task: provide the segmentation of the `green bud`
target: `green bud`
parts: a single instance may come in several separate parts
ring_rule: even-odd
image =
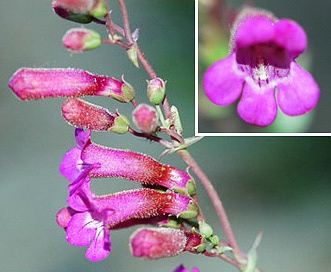
[[[155,78],[146,82],[148,83],[147,88],[147,95],[151,103],[152,103],[155,105],[159,105],[163,101],[165,94],[165,86],[166,82],[165,82],[160,78]]]
[[[215,246],[219,245],[220,240],[218,236],[217,235],[213,235],[209,237],[208,240]]]
[[[204,221],[200,221],[202,222],[199,222],[199,230],[201,234],[202,235],[206,238],[208,238],[212,236],[213,234],[213,230],[211,226],[205,222]]]

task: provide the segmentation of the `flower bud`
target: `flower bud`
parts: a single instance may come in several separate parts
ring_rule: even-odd
[[[89,23],[95,18],[100,18],[105,16],[108,12],[107,7],[105,0],[52,0],[52,4],[54,12],[61,17],[68,20],[80,23]]]
[[[96,1],[97,0],[53,0],[52,3],[53,8],[54,12],[62,18],[72,21],[85,24],[89,23],[93,20],[92,16],[88,14],[89,12],[93,7]]]
[[[52,3],[53,7],[60,7],[64,9],[70,10],[72,12],[79,14],[85,14],[89,12],[93,7],[97,1],[95,0],[53,0]]]
[[[37,68],[21,68],[13,75],[9,82],[9,86],[20,99],[25,100],[36,100],[45,98],[64,97],[78,97],[87,95],[96,96],[102,96],[111,97],[116,100],[122,102],[130,102],[134,97],[134,90],[127,82],[101,75],[95,75],[83,70],[70,68],[66,69],[54,68],[49,69]]]
[[[140,228],[133,233],[130,238],[130,244],[132,255],[135,257],[141,257],[149,259],[157,259],[161,258],[170,257],[177,255],[185,249],[187,238],[184,231],[176,229],[166,228]]]
[[[149,259],[155,259],[175,256],[176,255],[184,251],[187,251],[195,253],[199,252],[203,252],[203,250],[198,251],[197,249],[202,247],[206,248],[206,245],[204,241],[202,236],[194,232],[185,230],[169,228],[159,227],[161,228],[141,228],[137,230],[131,235],[130,240],[130,246],[133,256],[137,257],[141,257]]]
[[[111,131],[124,133],[128,131],[128,124],[125,125],[122,120],[125,118],[117,113],[115,114],[110,113],[105,109],[101,107],[75,98],[73,98],[66,101],[62,106],[62,115],[71,125],[82,128],[87,128],[92,130],[103,131]]]
[[[100,46],[101,44],[101,37],[98,32],[97,32],[93,30],[82,28],[71,28],[73,29],[69,29],[63,37],[62,42],[63,42],[63,46],[70,50],[71,51],[76,52],[80,52],[94,49]]]
[[[133,110],[132,115],[133,120],[136,126],[142,131],[149,134],[155,132],[159,125],[158,115],[157,114],[156,109],[149,105],[145,104],[141,103],[143,104],[140,104]]]
[[[160,78],[155,78],[146,82],[148,83],[147,88],[147,95],[151,103],[152,103],[155,105],[161,104],[163,100],[165,95],[165,86],[166,82],[165,82]]]

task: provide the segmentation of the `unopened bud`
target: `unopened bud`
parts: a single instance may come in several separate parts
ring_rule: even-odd
[[[155,104],[156,105],[161,104],[163,100],[165,95],[165,86],[166,82],[165,82],[160,78],[155,78],[153,79],[146,82],[148,82],[147,91],[147,95],[151,103]]]
[[[184,231],[176,229],[166,228],[141,228],[136,231],[131,235],[130,239],[131,251],[134,257],[141,257],[149,259],[156,259],[170,257],[177,255],[185,249],[187,239]]]
[[[79,99],[72,98],[66,101],[62,106],[62,114],[64,118],[68,122],[73,126],[88,129],[100,131],[106,131],[110,130],[114,127],[115,123],[115,119],[117,118],[117,114],[111,114],[107,110],[103,108]]]
[[[145,104],[142,103],[137,106],[132,113],[132,117],[135,124],[140,130],[146,133],[150,134],[154,132],[155,132],[159,125],[159,122],[157,113],[155,108],[149,105]]]
[[[87,13],[92,9],[96,2],[96,0],[53,0],[52,3],[53,9],[56,14],[65,19],[76,22],[81,23],[88,23],[92,22],[93,17]]]
[[[67,31],[62,40],[64,47],[65,47],[71,51],[76,52],[80,52],[94,49],[100,46],[101,44],[101,37],[98,32],[97,32],[93,30],[82,28],[74,28]]]
[[[213,230],[211,226],[205,222],[204,221],[200,221],[199,224],[199,230],[202,235],[206,238],[208,238],[212,236],[213,234]]]

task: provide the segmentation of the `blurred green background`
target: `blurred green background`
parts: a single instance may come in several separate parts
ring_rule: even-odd
[[[64,153],[74,145],[73,129],[60,116],[61,99],[27,102],[19,101],[7,87],[8,78],[20,67],[78,67],[92,72],[118,77],[122,75],[140,92],[139,101],[147,101],[144,96],[146,75],[142,69],[137,70],[126,58],[124,50],[111,46],[103,46],[98,50],[84,54],[72,55],[61,47],[61,39],[66,30],[77,25],[60,19],[51,12],[50,1],[30,1],[6,0],[0,2],[1,21],[0,62],[1,67],[0,118],[1,125],[0,158],[0,271],[17,272],[67,272],[142,271],[170,272],[182,262],[189,267],[198,266],[204,271],[237,271],[219,260],[190,254],[183,254],[177,257],[155,261],[148,261],[132,258],[128,248],[128,238],[134,229],[129,229],[112,232],[113,251],[104,262],[92,263],[84,258],[85,249],[68,245],[63,231],[56,226],[55,217],[58,210],[66,205],[67,181],[58,173],[58,166]],[[331,239],[329,233],[331,226],[330,209],[331,145],[329,137],[210,137],[203,140],[191,148],[191,152],[211,179],[221,196],[240,244],[244,250],[248,250],[258,231],[263,231],[264,235],[259,251],[260,265],[265,272],[287,271],[328,271],[331,265]],[[167,89],[170,102],[180,109],[185,136],[194,135],[194,1],[148,1],[132,0],[127,2],[132,28],[140,27],[140,42],[142,48],[160,76],[168,81]],[[160,146],[131,136],[120,136],[104,133],[94,133],[94,139],[97,143],[147,153],[157,158],[163,150]],[[98,192],[117,191],[137,186],[128,182],[103,180],[92,184]],[[199,195],[205,214],[217,233],[222,234],[213,210],[203,190],[199,186]],[[131,108],[108,99],[87,99],[113,110],[117,108],[125,114],[130,114]],[[310,5],[305,15],[286,8],[287,1],[280,1],[284,6],[275,11],[278,15],[310,17],[314,14]],[[173,154],[161,160],[185,170],[185,164]],[[316,31],[315,47],[326,47],[325,37],[319,39]],[[114,20],[119,23],[117,1],[112,6]],[[316,21],[326,12],[322,7],[317,7]],[[93,25],[87,26],[96,29],[105,36],[103,28]],[[305,27],[311,27],[307,21]]]
[[[331,8],[331,1],[316,1],[313,3],[308,0],[288,1],[282,0],[278,1],[262,0],[247,1],[239,0],[200,0],[199,19],[199,83],[207,68],[216,61],[228,55],[229,24],[233,19],[236,12],[245,4],[254,6],[265,9],[270,11],[279,18],[289,18],[298,22],[305,30],[307,34],[309,43],[306,52],[297,59],[297,62],[311,73],[319,85],[321,93],[318,105],[314,110],[307,114],[296,117],[290,117],[282,113],[280,109],[278,111],[278,116],[275,122],[270,126],[263,128],[247,124],[238,115],[236,110],[237,106],[237,102],[227,107],[219,107],[210,102],[204,94],[201,85],[199,87],[199,124],[198,128],[199,133],[220,133],[224,132],[235,133],[271,133],[302,133],[306,132],[311,133],[330,133],[331,129],[329,118],[331,116],[330,67],[331,56],[329,48],[331,43],[331,37],[329,29],[329,11]],[[209,7],[214,7],[211,12]]]

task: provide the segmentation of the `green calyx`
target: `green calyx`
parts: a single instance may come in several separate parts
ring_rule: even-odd
[[[189,204],[188,210],[180,213],[178,216],[179,217],[185,219],[187,219],[196,218],[198,214],[198,208],[196,204],[195,204],[192,200]]]
[[[92,16],[96,18],[102,18],[107,15],[107,5],[105,1],[103,0],[101,0],[97,2],[97,3],[89,13]]]
[[[84,50],[91,50],[96,48],[100,46],[102,42],[101,41],[101,37],[99,33],[93,30],[89,30],[89,34],[85,37],[84,42]]]
[[[128,132],[130,123],[129,119],[125,116],[120,114],[115,118],[114,123],[114,125],[108,130],[110,131],[119,134],[124,134]]]

